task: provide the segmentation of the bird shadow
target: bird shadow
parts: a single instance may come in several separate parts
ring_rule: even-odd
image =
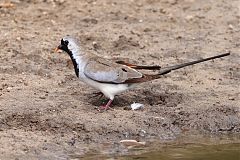
[[[166,92],[168,91],[162,92],[156,92],[149,90],[137,90],[133,91],[129,91],[124,94],[122,94],[115,96],[115,98],[112,104],[112,107],[125,107],[129,106],[134,102],[152,106],[157,105],[165,106],[170,107],[176,106],[177,104],[182,103],[184,97],[182,93],[174,92]],[[104,96],[100,97],[101,96],[94,96],[92,95],[96,93],[88,93],[87,92],[86,97],[88,97],[87,102],[92,105],[97,107],[105,104],[110,100]]]

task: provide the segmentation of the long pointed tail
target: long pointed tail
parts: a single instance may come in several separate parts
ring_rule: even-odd
[[[174,70],[175,70],[188,66],[192,65],[206,61],[212,60],[218,58],[224,57],[230,55],[230,52],[229,52],[215,56],[211,57],[198,60],[194,61],[181,64],[168,67],[167,67],[160,69],[159,73],[154,75],[149,75],[145,74],[143,77],[139,78],[130,79],[124,82],[127,83],[140,83],[144,82],[149,81],[160,78],[161,76],[169,73]]]
[[[163,75],[168,73],[174,70],[175,70],[188,66],[192,65],[206,61],[212,60],[214,59],[223,57],[231,55],[230,54],[230,52],[226,52],[228,53],[218,55],[216,56],[211,57],[198,60],[196,60],[194,61],[181,64],[168,67],[162,68],[158,74],[159,75]]]

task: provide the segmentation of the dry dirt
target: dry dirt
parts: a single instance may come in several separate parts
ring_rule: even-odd
[[[114,0],[81,0],[77,1],[69,0],[41,0],[29,1],[16,0],[8,1],[0,0],[0,6],[0,147],[0,159],[27,159],[47,159],[65,159],[72,155],[82,155],[95,146],[95,150],[104,150],[104,148],[96,148],[97,144],[104,144],[109,147],[108,152],[121,152],[118,146],[118,142],[123,139],[134,139],[148,142],[153,139],[162,141],[174,139],[180,135],[197,131],[203,134],[240,133],[240,101],[239,97],[240,73],[240,0],[140,0],[126,0],[122,1]],[[90,98],[95,91],[77,79],[67,53],[54,53],[53,49],[60,43],[61,38],[68,34],[73,35],[79,38],[85,50],[107,58],[120,57],[132,59],[141,64],[153,64],[166,66],[215,55],[230,50],[231,56],[178,70],[152,82],[142,84],[133,90],[117,96],[113,104],[113,109],[100,114],[95,108],[107,100],[98,101],[94,98]],[[133,102],[144,103],[145,109],[140,111],[123,110]]]

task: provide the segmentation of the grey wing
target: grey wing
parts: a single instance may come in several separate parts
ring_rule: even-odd
[[[89,60],[84,69],[84,73],[87,77],[91,79],[99,82],[112,83],[123,83],[127,80],[136,78],[140,78],[143,76],[142,73],[139,72],[134,69],[131,68],[108,60],[98,57],[97,58],[93,58]]]

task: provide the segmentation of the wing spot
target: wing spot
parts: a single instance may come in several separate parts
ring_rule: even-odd
[[[123,68],[122,67],[122,71],[127,72],[127,70]]]

